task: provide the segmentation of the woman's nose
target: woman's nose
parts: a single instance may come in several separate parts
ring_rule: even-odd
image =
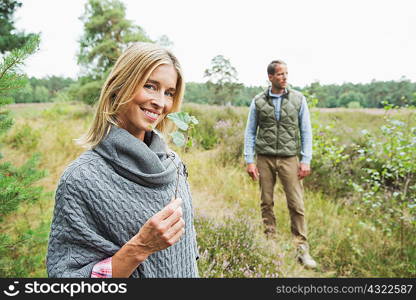
[[[153,97],[152,102],[153,104],[159,107],[163,108],[167,103],[167,96],[162,93],[158,93]]]

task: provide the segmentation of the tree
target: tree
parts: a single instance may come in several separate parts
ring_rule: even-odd
[[[85,12],[80,18],[84,23],[84,34],[80,41],[80,51],[78,55],[78,62],[87,69],[87,74],[91,75],[96,79],[101,79],[106,71],[110,69],[122,52],[130,43],[140,41],[151,41],[141,27],[133,24],[132,21],[126,19],[125,6],[120,0],[88,0],[85,6]]]
[[[22,6],[20,2],[16,0],[2,0],[0,3],[0,53],[4,54],[5,53],[14,49],[23,47],[24,45],[31,37],[36,35],[32,33],[26,34],[23,31],[17,32],[14,25],[14,13],[16,9]]]
[[[13,121],[8,110],[4,109],[4,106],[13,102],[13,100],[9,95],[11,90],[24,87],[27,82],[27,79],[25,75],[20,73],[19,67],[24,63],[25,59],[38,49],[40,38],[36,35],[32,35],[27,42],[22,48],[15,49],[5,56],[0,66],[0,135],[4,134],[13,124]]]
[[[351,91],[347,92],[346,92],[341,95],[339,101],[339,105],[345,107],[349,107],[348,104],[352,102],[357,103],[360,105],[363,103],[365,98],[363,94],[359,92]]]
[[[34,155],[20,167],[15,167],[9,162],[0,161],[0,223],[4,221],[4,217],[16,211],[22,203],[32,203],[40,199],[43,194],[42,188],[33,186],[34,183],[45,176],[45,172],[37,169],[39,155]],[[10,90],[24,86],[25,76],[19,71],[19,67],[23,64],[26,58],[37,50],[39,43],[39,36],[33,34],[23,47],[13,49],[5,56],[0,64],[0,135],[4,134],[12,125],[13,121],[8,111],[4,109],[4,105],[13,101],[9,96]],[[0,277],[27,277],[30,270],[20,268],[11,268],[17,264],[21,264],[27,258],[23,258],[16,259],[16,247],[21,244],[30,242],[27,233],[13,237],[6,233],[0,232]],[[2,156],[0,153],[0,160]]]
[[[23,74],[19,73],[19,67],[23,64],[25,59],[31,54],[35,52],[39,44],[39,36],[33,35],[22,48],[13,50],[3,58],[3,61],[0,66],[0,135],[12,126],[12,121],[7,110],[1,109],[2,106],[13,102],[13,99],[9,95],[11,90],[26,86],[27,78]]]
[[[48,90],[45,86],[41,85],[40,86],[36,86],[34,89],[34,102],[46,102],[50,99],[50,95]]]
[[[230,60],[226,58],[222,55],[216,55],[211,61],[211,68],[205,70],[204,77],[208,78],[207,85],[212,89],[215,96],[214,104],[220,104],[224,105],[228,102],[234,102],[236,95],[242,87],[242,83],[238,83],[237,72],[235,68],[231,64]]]
[[[319,100],[318,107],[332,107],[347,106],[349,102],[359,102],[361,106],[365,108],[374,107],[383,108],[385,100],[386,102],[396,105],[401,106],[416,104],[412,94],[416,92],[416,83],[412,82],[405,77],[401,77],[399,81],[376,81],[374,80],[370,83],[359,83],[355,84],[351,83],[344,83],[340,85],[333,84],[325,85],[321,85],[318,83],[313,83],[309,86],[306,86],[303,91],[316,96]]]
[[[33,102],[33,94],[34,90],[31,85],[30,82],[27,82],[22,88],[13,90],[11,91],[10,95],[13,99],[15,103],[20,103]]]
[[[84,68],[82,76],[79,78],[78,83],[71,85],[70,92],[74,98],[93,105],[99,97],[101,88],[104,82],[104,79],[117,59],[121,54],[131,43],[140,41],[147,42],[151,42],[144,31],[140,26],[134,25],[132,21],[126,19],[125,6],[120,0],[89,0],[85,5],[85,12],[80,18],[84,23],[84,34],[80,40],[80,50],[77,56],[78,61]]]

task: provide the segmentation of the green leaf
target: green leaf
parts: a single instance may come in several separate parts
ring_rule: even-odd
[[[189,126],[188,125],[190,118],[189,114],[184,112],[175,112],[177,113],[172,113],[167,116],[167,117],[173,121],[178,128],[184,131],[186,131],[187,130]]]
[[[185,145],[185,136],[181,133],[177,131],[175,132],[170,134],[171,138],[172,136],[173,141],[177,146],[181,147]]]
[[[195,125],[199,124],[199,121],[195,118],[197,117],[191,116],[190,117],[190,123],[195,124]]]

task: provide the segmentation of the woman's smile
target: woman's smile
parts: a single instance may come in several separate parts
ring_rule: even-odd
[[[178,75],[176,70],[171,64],[163,64],[155,68],[143,86],[138,89],[130,102],[126,105],[124,110],[119,119],[120,126],[128,131],[136,137],[142,140],[144,139],[145,132],[151,130],[171,111],[175,94]]]
[[[160,114],[152,111],[145,108],[140,107],[140,108],[144,113],[145,116],[152,121],[157,121],[157,118],[158,120]]]

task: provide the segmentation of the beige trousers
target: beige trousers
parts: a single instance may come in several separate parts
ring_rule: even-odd
[[[278,176],[285,192],[291,223],[291,229],[296,245],[304,244],[307,245],[307,232],[304,215],[305,213],[304,206],[302,181],[298,179],[299,161],[298,156],[286,157],[282,157],[257,155],[257,165],[260,175],[261,207],[262,216],[265,227],[265,233],[275,233],[276,221],[273,209],[274,203],[274,189],[276,182],[276,177]]]

